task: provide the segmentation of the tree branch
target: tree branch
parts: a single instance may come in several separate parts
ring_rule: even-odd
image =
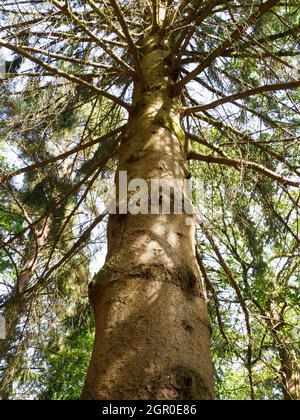
[[[97,44],[111,57],[120,65],[125,68],[128,73],[135,77],[136,73],[134,69],[133,69],[124,61],[117,56],[107,47],[103,41],[99,39],[96,35],[85,26],[83,22],[82,22],[74,15],[70,9],[66,8],[60,4],[55,0],[51,0],[51,3],[56,7],[66,16],[67,16],[79,27]]]
[[[114,10],[120,25],[127,41],[135,66],[137,72],[141,79],[143,80],[143,73],[141,65],[141,63],[138,51],[131,35],[126,22],[123,16],[118,0],[109,0],[109,1],[111,5]]]
[[[271,92],[283,90],[296,89],[300,86],[300,81],[293,82],[279,83],[268,85],[263,86],[255,88],[231,95],[227,97],[221,98],[208,104],[198,106],[185,109],[184,115],[189,115],[194,114],[198,112],[205,111],[212,109],[224,104],[256,95]]]
[[[191,73],[182,79],[174,85],[174,92],[176,95],[180,95],[184,87],[197,76],[200,74],[217,58],[232,44],[240,39],[258,20],[274,6],[280,1],[278,0],[269,0],[265,3],[259,7],[258,11],[254,13],[233,32],[229,38],[224,41],[221,45],[214,50],[203,60],[201,64],[194,69]]]
[[[207,7],[202,10],[200,14],[195,20],[194,25],[190,26],[188,25],[181,34],[178,40],[175,44],[170,53],[168,59],[171,61],[178,51],[177,64],[179,64],[181,56],[185,52],[190,40],[197,29],[211,13],[214,8],[221,0],[212,0]]]
[[[28,172],[48,165],[64,159],[74,154],[84,150],[110,138],[121,132],[126,128],[127,124],[126,124],[108,133],[101,137],[87,143],[81,145],[58,156],[53,157],[26,167],[21,168],[5,176],[1,179],[1,183],[4,183],[17,176]]]
[[[103,96],[124,108],[128,111],[131,111],[131,106],[117,97],[108,93],[108,92],[104,91],[82,79],[77,77],[72,74],[67,73],[55,67],[44,62],[33,55],[27,52],[23,49],[15,45],[5,42],[0,39],[0,46],[4,47],[20,55],[25,58],[26,58],[40,66],[51,73],[58,76],[77,84],[81,85],[94,92],[98,95]]]

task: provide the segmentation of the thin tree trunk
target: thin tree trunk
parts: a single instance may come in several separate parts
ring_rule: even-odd
[[[300,400],[300,367],[295,352],[288,343],[282,343],[279,349],[279,354],[281,362],[281,366],[282,386],[284,398],[286,400]]]
[[[16,341],[20,338],[17,330],[22,316],[24,313],[27,306],[26,301],[23,296],[17,295],[12,295],[6,303],[5,306],[4,316],[6,321],[6,339],[0,341],[0,360],[2,368],[0,380],[0,400],[7,400],[11,399],[13,392],[14,372],[14,368],[16,357],[15,351]]]
[[[0,380],[0,399],[5,400],[10,399],[13,393],[14,371],[14,367],[16,364],[16,357],[21,350],[20,345],[22,337],[18,330],[23,317],[28,313],[30,302],[30,298],[25,294],[26,290],[29,286],[36,269],[40,252],[42,252],[46,244],[55,219],[54,219],[57,208],[53,207],[47,218],[36,227],[34,233],[32,232],[28,240],[23,259],[21,263],[21,269],[15,286],[9,299],[5,302],[3,315],[6,321],[6,339],[0,342],[0,363],[4,366]],[[66,163],[60,170],[60,175],[62,180],[70,175],[71,168]]]
[[[280,372],[281,376],[281,384],[284,400],[300,400],[300,368],[296,353],[294,349],[291,341],[284,330],[284,326],[285,324],[282,315],[279,311],[275,303],[271,302],[270,305],[270,316],[269,321],[271,329],[278,351],[281,364],[281,368]]]
[[[193,223],[187,224],[188,215],[173,213],[169,215],[111,215],[108,224],[108,253],[105,266],[98,274],[90,286],[90,298],[96,317],[96,335],[94,349],[82,397],[84,399],[193,399],[202,400],[214,398],[213,372],[210,351],[210,325],[205,298],[196,258]],[[154,35],[145,42],[142,64],[147,85],[146,92],[138,84],[134,91],[135,113],[129,117],[129,125],[120,150],[118,171],[128,171],[128,180],[139,178],[148,182],[152,179],[169,180],[176,179],[183,182],[187,175],[185,141],[184,134],[180,127],[180,102],[178,98],[173,98],[168,89],[171,80],[170,69],[166,67],[164,60],[169,51],[168,47],[159,45]]]

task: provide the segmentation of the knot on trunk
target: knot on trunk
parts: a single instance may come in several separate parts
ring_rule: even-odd
[[[184,366],[179,365],[174,367],[171,371],[169,375],[169,379],[170,385],[177,391],[177,400],[213,400],[214,398],[202,378],[197,372],[190,369]]]

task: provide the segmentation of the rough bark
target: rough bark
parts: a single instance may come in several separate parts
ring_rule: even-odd
[[[202,400],[215,398],[210,350],[210,325],[205,298],[196,258],[193,226],[186,223],[188,215],[171,213],[170,215],[111,215],[108,224],[108,251],[106,264],[91,283],[89,293],[96,320],[96,335],[94,349],[82,397],[84,399],[122,399],[193,399]],[[120,149],[118,171],[128,171],[128,180],[140,178],[148,182],[152,179],[177,179],[182,181],[187,177],[185,137],[180,127],[180,99],[172,97],[169,88],[174,76],[164,60],[170,50],[168,45],[159,45],[157,36],[149,36],[143,50],[142,66],[147,86],[143,87],[136,83],[134,98],[135,111],[130,115],[129,124]]]

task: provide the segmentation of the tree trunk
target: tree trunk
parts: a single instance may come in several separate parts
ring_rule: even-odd
[[[96,320],[96,333],[94,349],[82,397],[84,399],[122,399],[173,399],[178,400],[187,399],[202,400],[214,398],[213,372],[210,351],[210,325],[205,298],[196,258],[192,217],[186,214],[175,214],[174,209],[168,214],[153,214],[145,215],[119,214],[110,216],[108,226],[108,253],[106,263],[90,285],[89,293]],[[181,102],[170,94],[171,73],[164,60],[169,51],[169,47],[160,45],[154,35],[145,42],[142,62],[147,88],[143,89],[137,82],[134,94],[135,111],[130,115],[128,128],[124,136],[120,150],[118,171],[128,171],[128,181],[139,178],[147,181],[149,186],[151,179],[184,181],[187,175],[185,139],[180,124]]]
[[[287,400],[300,400],[300,367],[297,361],[297,357],[294,351],[289,344],[283,343],[279,350],[281,365],[282,384],[284,399]]]
[[[6,340],[0,340],[0,361],[3,368],[0,379],[0,400],[7,400],[11,399],[13,393],[14,369],[16,358],[16,349],[19,343],[16,344],[16,340],[20,339],[19,335],[17,330],[22,316],[24,314],[27,303],[23,297],[19,295],[12,295],[6,303],[4,315],[6,322]]]
[[[0,400],[7,400],[11,398],[13,393],[14,373],[18,355],[22,352],[22,334],[18,329],[22,320],[22,317],[26,317],[29,303],[28,298],[24,293],[28,287],[36,269],[37,259],[38,253],[43,249],[52,226],[53,219],[51,215],[41,228],[36,230],[36,236],[28,239],[28,243],[24,253],[24,257],[22,263],[22,269],[18,278],[17,283],[11,295],[5,303],[3,315],[6,321],[6,339],[0,341],[0,362],[3,367],[2,374],[0,378]]]

